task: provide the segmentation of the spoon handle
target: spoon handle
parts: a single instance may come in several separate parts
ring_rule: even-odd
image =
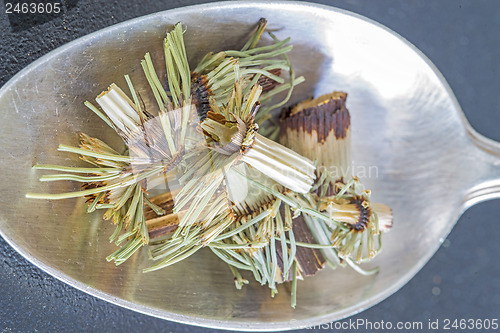
[[[469,133],[476,149],[472,151],[472,161],[470,168],[470,172],[477,173],[474,181],[475,185],[466,193],[464,200],[464,208],[466,209],[474,205],[483,201],[500,198],[500,143],[483,136],[470,128]]]

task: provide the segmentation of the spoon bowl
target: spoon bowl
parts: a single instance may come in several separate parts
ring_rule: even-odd
[[[236,330],[281,330],[310,326],[347,317],[378,303],[399,289],[416,274],[437,250],[464,210],[480,201],[500,197],[500,145],[477,134],[468,124],[452,92],[441,75],[428,59],[403,38],[375,22],[355,14],[325,6],[294,2],[257,2],[237,1],[181,8],[134,19],[80,38],[42,57],[11,79],[0,91],[0,112],[5,120],[0,125],[0,147],[5,155],[0,164],[9,181],[0,188],[0,233],[8,243],[34,264],[63,281],[94,296],[140,312],[174,321],[203,326]],[[76,190],[79,186],[65,182],[39,183],[41,172],[32,170],[34,164],[80,165],[79,159],[56,150],[59,143],[76,145],[79,131],[116,144],[121,140],[82,104],[86,100],[92,100],[112,82],[126,87],[123,75],[129,73],[137,88],[146,85],[139,63],[147,51],[158,64],[162,61],[162,38],[180,20],[186,27],[185,39],[188,56],[194,65],[206,52],[241,47],[262,15],[268,19],[268,27],[280,40],[291,36],[294,47],[289,57],[297,75],[303,75],[307,80],[294,91],[293,102],[338,90],[348,92],[347,105],[351,113],[353,170],[373,192],[373,201],[383,202],[394,208],[394,228],[384,237],[384,251],[368,267],[380,266],[380,272],[373,276],[363,276],[349,269],[324,270],[315,276],[298,282],[297,308],[291,309],[288,284],[280,286],[278,295],[271,299],[269,289],[252,282],[241,290],[236,290],[228,267],[208,251],[203,251],[174,266],[144,275],[141,270],[150,264],[144,250],[119,267],[105,261],[105,257],[117,248],[107,240],[115,228],[98,213],[86,214],[84,200],[44,201],[25,199],[26,192],[58,193]]]

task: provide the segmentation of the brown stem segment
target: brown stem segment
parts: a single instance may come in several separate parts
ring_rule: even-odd
[[[158,215],[152,208],[147,205],[144,206],[144,213],[150,239],[151,239],[174,232],[177,228],[180,220],[180,214],[173,214],[174,202],[174,194],[171,192],[167,192],[149,199],[152,203],[160,207],[165,211],[165,215]]]
[[[314,249],[297,246],[295,259],[298,265],[298,269],[302,276],[312,276],[325,267],[326,260],[319,249]],[[293,220],[293,226],[292,230],[296,241],[304,243],[315,244],[317,243],[310,231],[302,215],[301,215]],[[277,278],[279,283],[283,278],[283,269],[284,271],[282,247],[280,240],[276,244],[278,263],[281,273]],[[288,281],[291,281],[292,277],[291,271],[288,275]]]
[[[334,92],[315,99],[309,99],[289,108],[283,110],[280,121],[281,129],[280,142],[305,157],[318,161],[318,171],[328,173],[333,180],[344,180],[351,177],[351,171],[350,115],[346,105],[347,94],[343,92]],[[326,196],[335,194],[336,190],[333,183]]]

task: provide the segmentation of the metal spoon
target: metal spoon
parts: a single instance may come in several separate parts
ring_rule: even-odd
[[[402,286],[429,260],[465,208],[484,200],[500,197],[499,145],[478,135],[468,125],[452,93],[439,73],[427,59],[400,37],[367,19],[323,6],[295,3],[236,2],[184,8],[132,20],[79,39],[45,56],[14,77],[0,92],[0,111],[4,118],[1,127],[0,145],[7,154],[0,162],[3,171],[10,175],[8,185],[2,186],[1,197],[10,198],[0,203],[0,233],[17,250],[35,264],[60,279],[93,295],[135,310],[171,320],[199,325],[231,329],[274,330],[308,326],[349,316],[383,300]],[[297,310],[290,309],[287,286],[273,300],[266,289],[252,283],[241,291],[236,291],[226,267],[208,253],[198,255],[169,269],[144,275],[140,271],[148,264],[145,253],[119,268],[103,260],[115,247],[106,241],[113,228],[107,223],[101,223],[100,214],[85,215],[82,200],[49,202],[26,200],[23,194],[34,191],[61,192],[69,189],[66,184],[53,184],[49,187],[38,182],[39,173],[30,170],[33,163],[77,164],[65,154],[55,152],[59,143],[76,143],[76,132],[83,131],[110,141],[116,138],[81,103],[94,97],[112,82],[124,85],[122,74],[131,73],[135,82],[141,78],[139,61],[148,50],[159,60],[161,56],[161,39],[172,24],[181,20],[186,26],[187,49],[194,64],[206,51],[235,47],[247,35],[257,20],[264,14],[280,39],[291,35],[295,47],[291,58],[298,75],[304,75],[308,81],[295,92],[295,100],[337,89],[349,92],[348,106],[352,112],[354,173],[362,174],[377,200],[386,202],[394,209],[395,227],[385,239],[383,252],[373,264],[382,268],[377,276],[365,277],[349,270],[325,271],[300,283]]]

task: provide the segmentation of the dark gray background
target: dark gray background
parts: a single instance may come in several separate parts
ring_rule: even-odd
[[[500,1],[456,0],[425,1],[419,0],[333,0],[317,2],[334,6],[355,12],[380,22],[403,36],[426,54],[448,81],[472,126],[487,137],[500,141]],[[500,318],[500,265],[498,255],[500,251],[500,209],[499,200],[478,204],[463,215],[439,251],[414,279],[394,295],[376,306],[351,318],[373,321],[422,321],[425,327],[429,320],[471,318]],[[30,264],[0,238],[0,332],[37,331],[47,332],[78,331],[134,332],[149,331],[172,332],[210,332],[215,331],[170,322],[146,316],[106,303],[62,283]],[[119,22],[154,12],[208,1],[186,0],[155,1],[151,0],[116,1],[104,0],[64,1],[63,13],[56,15],[7,17],[3,3],[0,9],[0,86],[6,83],[13,75],[38,58],[55,48],[86,34]]]

